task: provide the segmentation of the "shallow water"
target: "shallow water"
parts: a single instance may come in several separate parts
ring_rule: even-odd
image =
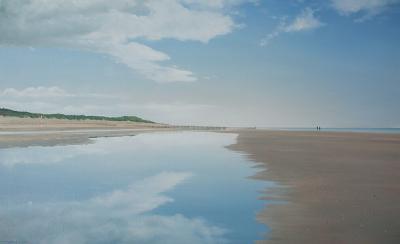
[[[328,128],[322,127],[320,131],[333,132],[352,132],[373,133],[377,133],[396,134],[400,134],[400,128]],[[281,128],[271,127],[273,128],[267,127],[260,127],[256,129],[263,130],[273,130],[294,131],[317,131],[315,127],[308,127],[300,128],[302,127],[296,128]]]
[[[15,240],[28,243],[221,243],[250,243],[261,238],[268,229],[255,221],[256,213],[266,205],[265,201],[258,200],[260,193],[269,183],[257,181],[247,178],[255,174],[254,164],[246,160],[245,157],[224,147],[235,142],[237,135],[200,132],[177,132],[173,133],[148,133],[131,137],[97,138],[93,144],[62,146],[0,149],[0,241]]]

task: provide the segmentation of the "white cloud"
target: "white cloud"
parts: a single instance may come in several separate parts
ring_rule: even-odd
[[[267,46],[271,41],[279,36],[282,32],[282,22],[275,30],[264,37],[259,43],[260,46]]]
[[[314,16],[314,12],[315,11],[310,8],[305,8],[302,13],[298,16],[296,18],[293,22],[288,25],[284,27],[284,31],[287,32],[294,32],[305,31],[315,29],[320,27],[324,25],[323,23]]]
[[[396,4],[400,2],[399,0],[331,0],[334,8],[341,13],[346,15],[355,13],[360,12],[365,12],[369,15],[374,15],[379,13],[391,5]]]
[[[116,0],[112,1],[98,0],[67,1],[63,0],[2,0],[0,4],[0,45],[5,46],[50,47],[59,47],[83,50],[106,54],[114,57],[116,61],[123,63],[147,78],[158,82],[191,81],[197,80],[195,75],[190,71],[170,65],[164,62],[170,59],[168,55],[138,42],[143,39],[150,40],[174,39],[182,41],[197,41],[205,43],[214,38],[231,32],[236,26],[232,18],[224,9],[245,2],[240,0],[199,1],[193,0]]]
[[[190,177],[191,173],[177,172],[164,172],[132,184],[127,189],[117,190],[105,195],[78,202],[29,203],[10,206],[1,206],[0,211],[0,236],[4,239],[44,243],[132,243],[224,243],[225,230],[209,224],[204,220],[196,218],[188,218],[179,214],[167,216],[153,214],[151,211],[173,200],[163,194],[173,189]]]
[[[55,86],[49,87],[40,86],[36,87],[29,87],[21,89],[11,88],[5,88],[4,90],[0,90],[0,98],[12,99],[15,103],[18,100],[29,100],[29,99],[37,101],[40,100],[51,99],[74,98],[114,98],[115,96],[107,94],[92,93],[88,93],[84,94],[67,92],[67,91],[59,87]],[[8,102],[2,101],[6,104]]]
[[[2,91],[0,91],[0,97],[4,97],[23,98],[48,98],[67,97],[75,96],[73,95],[68,93],[64,90],[58,87],[44,87],[41,86],[37,87],[30,87],[19,90],[18,90],[14,88],[7,88]]]
[[[268,45],[270,41],[274,39],[283,33],[298,32],[307,31],[319,28],[325,24],[318,19],[315,15],[315,11],[310,8],[305,8],[291,23],[287,23],[286,18],[282,18],[278,26],[275,30],[260,41],[260,45],[263,46]]]
[[[227,6],[233,6],[241,4],[246,2],[250,2],[256,5],[257,4],[259,3],[259,0],[182,0],[182,2],[188,4],[192,4],[196,6],[210,8],[223,8]]]
[[[102,47],[98,49],[102,50],[106,50],[105,52],[112,56],[117,62],[123,63],[152,80],[162,83],[166,82],[183,81],[189,82],[197,79],[191,71],[180,69],[174,66],[172,67],[160,65],[158,62],[165,61],[171,58],[164,53],[159,52],[151,48],[141,44],[132,42],[125,44],[109,45],[109,47]]]

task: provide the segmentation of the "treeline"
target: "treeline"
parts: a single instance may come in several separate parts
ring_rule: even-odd
[[[49,114],[35,113],[16,111],[9,109],[4,108],[0,108],[0,116],[12,117],[27,118],[36,118],[55,119],[78,120],[93,120],[116,121],[124,121],[133,122],[150,123],[154,123],[154,122],[147,120],[145,120],[136,116],[126,116],[116,117],[96,116],[76,115],[54,114]]]

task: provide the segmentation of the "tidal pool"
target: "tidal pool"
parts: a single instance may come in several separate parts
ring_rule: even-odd
[[[262,238],[267,228],[256,221],[256,215],[267,203],[259,199],[260,193],[268,183],[247,178],[257,173],[254,164],[238,153],[229,150],[224,147],[236,142],[236,135],[230,134],[199,132],[176,132],[172,133],[147,133],[129,137],[95,138],[92,144],[44,147],[13,148],[0,150],[0,241],[16,241],[23,243],[171,243],[251,243]]]

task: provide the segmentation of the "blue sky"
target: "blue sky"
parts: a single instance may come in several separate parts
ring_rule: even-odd
[[[289,1],[267,0],[263,1],[229,0],[164,0],[152,1],[118,0],[114,1],[94,0],[73,1],[3,0],[0,5],[0,106],[33,111],[114,115],[131,114],[162,122],[184,124],[247,126],[313,126],[317,124],[326,127],[400,127],[400,114],[397,109],[400,102],[400,4],[400,0],[369,0]]]

